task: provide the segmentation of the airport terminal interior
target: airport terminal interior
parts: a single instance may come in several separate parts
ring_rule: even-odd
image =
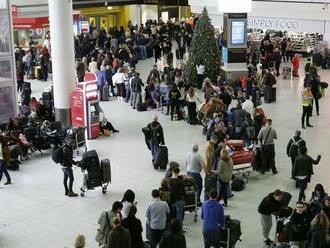
[[[125,248],[161,247],[181,248],[222,247],[253,248],[265,247],[330,248],[330,182],[329,178],[330,100],[327,86],[330,79],[330,1],[289,0],[285,1],[241,0],[237,1],[179,0],[120,0],[116,1],[0,0],[0,137],[1,149],[0,172],[0,248],[86,247]],[[74,176],[73,187],[63,185],[63,181]],[[133,199],[122,198],[128,189],[135,193]],[[137,222],[132,222],[135,207]],[[197,175],[202,177],[201,190]],[[117,203],[119,211],[111,211]]]

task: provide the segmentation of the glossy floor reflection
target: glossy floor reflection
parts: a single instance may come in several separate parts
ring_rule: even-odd
[[[37,156],[22,164],[19,172],[11,172],[13,184],[9,186],[0,185],[0,248],[11,248],[32,247],[36,248],[53,247],[72,247],[75,237],[79,234],[86,235],[88,248],[99,246],[94,242],[97,226],[97,219],[102,211],[110,209],[112,204],[116,200],[120,200],[125,190],[129,188],[135,191],[138,210],[137,216],[145,223],[144,212],[147,204],[151,199],[150,193],[153,188],[158,188],[164,172],[154,171],[151,164],[151,156],[145,145],[141,128],[149,122],[155,114],[159,115],[165,134],[165,142],[169,149],[169,158],[179,162],[184,171],[183,161],[192,144],[197,143],[204,147],[205,140],[201,133],[201,126],[191,126],[184,122],[170,121],[170,118],[157,111],[138,112],[133,110],[127,104],[114,101],[101,103],[106,115],[120,132],[108,138],[101,138],[89,142],[89,148],[97,150],[101,158],[109,157],[111,161],[113,180],[108,192],[103,195],[100,189],[87,192],[84,198],[79,197],[74,199],[65,197],[62,185],[62,172],[60,166],[54,164],[51,159],[50,152]],[[247,248],[262,247],[261,230],[257,207],[262,198],[276,188],[291,192],[294,196],[291,205],[297,200],[298,192],[289,178],[291,165],[285,151],[288,140],[292,137],[296,129],[300,127],[300,118],[302,110],[300,103],[300,94],[302,83],[302,77],[298,80],[289,81],[279,80],[277,87],[277,102],[263,106],[268,117],[273,118],[273,126],[277,131],[279,138],[276,144],[276,163],[279,173],[275,176],[268,174],[262,176],[258,174],[252,175],[244,191],[235,193],[235,197],[229,200],[229,206],[224,212],[232,217],[242,221],[242,242],[238,243],[236,247]],[[326,189],[330,190],[330,175],[328,164],[330,160],[329,145],[330,134],[328,130],[330,123],[329,93],[320,101],[320,116],[314,115],[310,122],[315,126],[302,131],[302,136],[306,140],[310,155],[315,156],[320,153],[323,157],[320,164],[314,168],[314,175],[307,191],[308,196],[316,183],[320,182],[324,184]],[[201,228],[201,221],[194,223],[192,214],[187,213],[184,222],[187,242],[189,248],[198,248],[203,247]],[[144,78],[151,68],[152,60],[139,63],[138,68]],[[75,179],[74,187],[77,192],[80,187],[82,178],[79,169],[74,169]],[[37,95],[41,93],[42,89],[51,83],[33,82],[32,86]],[[320,71],[323,81],[330,82],[330,71]]]

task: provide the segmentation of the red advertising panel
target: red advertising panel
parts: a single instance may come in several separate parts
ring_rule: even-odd
[[[79,90],[75,90],[71,95],[70,101],[71,113],[71,118],[72,126],[76,127],[85,126],[85,117],[84,110],[85,106],[84,105],[83,92]]]

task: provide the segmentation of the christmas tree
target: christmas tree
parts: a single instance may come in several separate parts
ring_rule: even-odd
[[[205,66],[205,70],[204,77],[210,78],[211,82],[215,82],[219,74],[220,76],[220,57],[219,50],[216,44],[215,36],[214,32],[214,28],[208,15],[206,8],[204,7],[203,11],[196,24],[192,41],[191,46],[189,52],[189,58],[187,64],[187,75],[186,73],[188,83],[195,85],[197,77],[196,65],[201,64]]]

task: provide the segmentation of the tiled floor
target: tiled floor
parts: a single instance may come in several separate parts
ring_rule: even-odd
[[[35,157],[21,165],[21,170],[17,172],[11,172],[13,184],[9,186],[0,185],[0,248],[38,248],[73,247],[73,241],[78,234],[85,234],[87,238],[87,248],[98,247],[94,240],[97,227],[97,219],[101,212],[110,209],[113,202],[121,199],[124,191],[129,188],[135,191],[138,204],[138,217],[145,221],[144,212],[146,205],[151,199],[150,193],[152,189],[158,187],[164,172],[152,170],[150,154],[145,146],[141,128],[149,122],[155,114],[159,115],[165,134],[165,142],[169,149],[170,160],[177,160],[184,171],[183,163],[185,155],[190,149],[191,145],[197,142],[203,147],[205,141],[199,126],[191,126],[183,122],[171,122],[168,117],[163,115],[156,111],[138,112],[132,110],[127,104],[114,101],[100,103],[107,116],[121,132],[108,138],[101,138],[89,142],[89,149],[97,149],[101,158],[109,157],[111,161],[113,180],[106,195],[102,194],[100,189],[88,192],[84,198],[79,197],[74,199],[68,198],[63,195],[61,168],[50,160],[50,152]],[[242,221],[242,242],[238,243],[236,247],[247,248],[253,248],[262,247],[261,232],[257,207],[261,199],[267,194],[276,188],[291,192],[294,196],[291,205],[297,199],[298,191],[293,187],[293,183],[289,178],[291,164],[285,153],[286,145],[296,129],[300,127],[300,118],[301,112],[300,101],[301,80],[285,81],[279,80],[277,87],[277,102],[263,106],[267,115],[273,119],[279,138],[276,144],[276,162],[279,172],[276,176],[268,175],[262,176],[257,174],[252,175],[244,191],[235,193],[234,198],[229,201],[229,207],[224,211],[229,215]],[[327,95],[320,103],[320,117],[314,116],[311,121],[315,128],[303,129],[303,136],[306,140],[311,155],[315,156],[320,152],[323,157],[321,163],[313,169],[315,174],[308,188],[308,195],[317,182],[321,182],[330,190],[330,185],[328,164],[330,160],[329,145],[330,134],[328,130],[330,123],[329,97]],[[202,248],[201,221],[193,223],[193,214],[187,214],[185,220],[186,237],[189,248]],[[139,62],[138,69],[144,76],[149,72],[152,61]],[[77,192],[82,182],[80,170],[74,169],[75,177],[74,187]],[[33,82],[32,86],[38,95],[49,83]],[[323,81],[330,81],[330,72],[321,71]]]

